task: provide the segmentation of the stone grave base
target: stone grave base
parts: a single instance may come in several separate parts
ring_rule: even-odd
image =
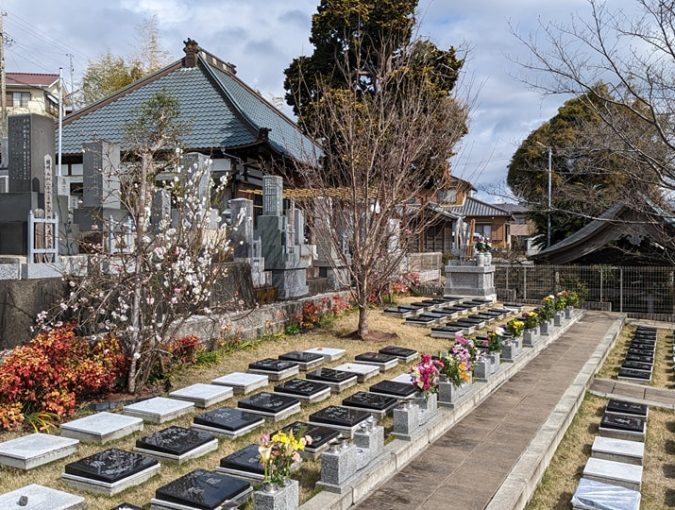
[[[231,431],[216,427],[212,427],[205,425],[194,423],[191,426],[191,428],[208,432],[220,437],[224,437],[230,439],[235,439],[242,436],[263,425],[263,422],[259,423],[255,423],[237,430],[235,431]]]
[[[213,440],[181,455],[176,455],[164,452],[153,450],[135,447],[134,451],[156,459],[160,461],[164,460],[168,460],[176,462],[180,464],[207,454],[218,449],[219,444],[217,439],[213,439]],[[197,428],[194,424],[191,428]]]
[[[131,487],[139,485],[156,475],[161,468],[161,464],[156,464],[140,472],[126,478],[113,483],[109,483],[105,482],[77,476],[64,473],[61,478],[68,484],[78,489],[90,492],[101,494],[108,496],[112,496],[125,490]]]
[[[332,390],[331,388],[327,388],[309,396],[290,393],[286,393],[282,391],[276,391],[273,393],[297,399],[303,402],[310,403],[310,404],[320,402],[327,399],[331,397]]]
[[[188,506],[162,500],[152,497],[151,502],[150,510],[202,510],[201,508],[193,506]],[[226,502],[215,510],[223,510],[231,508],[238,508],[244,504],[249,498],[254,489],[250,488],[235,498]]]
[[[301,410],[301,406],[299,402],[277,413],[271,413],[257,410],[245,409],[241,409],[241,410],[252,414],[256,414],[276,423],[277,422],[282,421],[291,416],[300,412]],[[294,398],[297,398],[296,394],[291,396]]]
[[[275,372],[252,368],[249,368],[247,371],[253,374],[263,375],[267,376],[270,381],[275,381],[279,382],[295,377],[299,372],[299,366],[294,366],[281,371]]]
[[[0,507],[4,510],[81,510],[86,509],[86,500],[82,497],[36,484],[32,484],[16,490],[0,495]],[[22,496],[28,497],[28,503],[24,505],[19,504],[19,501]]]

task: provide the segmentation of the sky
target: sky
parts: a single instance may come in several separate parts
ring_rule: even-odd
[[[10,40],[6,52],[7,71],[57,72],[62,66],[66,83],[70,83],[72,63],[75,87],[88,62],[106,51],[125,56],[133,55],[138,49],[138,28],[146,16],[158,15],[161,45],[174,61],[182,56],[183,41],[188,37],[196,40],[204,49],[237,66],[238,76],[270,99],[283,97],[283,71],[295,56],[311,53],[309,38],[311,18],[320,0],[80,0],[3,0],[0,5],[5,14],[3,27]],[[553,116],[566,97],[545,95],[525,84],[533,79],[518,63],[528,60],[528,51],[513,33],[526,37],[536,36],[541,23],[568,20],[573,13],[587,18],[588,8],[586,0],[420,0],[418,11],[418,35],[429,38],[442,48],[453,46],[468,51],[458,90],[459,96],[471,103],[470,126],[452,162],[453,174],[473,182],[482,197],[496,202],[503,201],[508,194],[505,184],[508,162],[522,140],[534,129]],[[612,5],[630,8],[631,0],[612,0]]]

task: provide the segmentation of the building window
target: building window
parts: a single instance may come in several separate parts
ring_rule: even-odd
[[[31,92],[13,92],[11,96],[11,100],[8,101],[8,106],[12,106],[27,107],[31,99]]]
[[[490,224],[476,224],[475,227],[475,234],[480,235],[486,238],[491,239],[492,237],[492,225]]]

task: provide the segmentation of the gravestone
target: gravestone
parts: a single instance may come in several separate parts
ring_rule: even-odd
[[[382,455],[384,448],[384,427],[380,426],[376,426],[370,422],[366,425],[363,425],[356,430],[353,437],[353,441],[357,448],[357,468],[361,469]]]
[[[261,461],[257,444],[251,444],[221,459],[219,465],[218,472],[224,473],[241,478],[258,481],[263,480],[264,476],[264,467]]]
[[[403,373],[389,380],[392,382],[401,383],[411,385],[413,384],[412,375],[408,373]]]
[[[202,408],[207,408],[231,398],[233,395],[233,389],[230,387],[219,385],[197,383],[187,387],[174,391],[169,394],[171,398],[191,402],[197,407]]]
[[[158,473],[160,466],[158,461],[147,456],[112,448],[100,452],[66,465],[62,477],[66,483],[83,490],[112,496],[128,488],[142,483]]]
[[[119,177],[120,167],[120,150],[119,145],[105,141],[88,142],[83,145],[83,197],[82,206],[86,208],[106,208],[121,209],[120,194],[120,181]]]
[[[292,397],[310,403],[315,403],[330,398],[331,392],[331,387],[325,384],[319,382],[308,380],[292,379],[274,387],[274,392],[283,395]]]
[[[394,422],[392,435],[397,438],[402,440],[411,441],[420,430],[421,419],[419,406],[413,404],[407,403],[398,407],[393,410],[393,418]]]
[[[647,418],[648,412],[648,406],[643,404],[639,404],[612,399],[607,403],[606,412],[618,414],[625,414],[638,416]]]
[[[314,201],[313,234],[317,250],[317,257],[313,262],[313,266],[319,268],[319,276],[327,278],[330,289],[337,290],[348,287],[351,280],[348,264],[351,259],[347,239],[349,234],[346,226],[338,223],[339,218],[334,217],[332,199],[327,197],[316,197]]]
[[[299,373],[299,365],[291,361],[269,358],[263,359],[250,363],[248,367],[248,371],[255,374],[266,375],[271,381],[282,381],[291,378]]]
[[[572,504],[573,510],[592,510],[617,508],[615,503],[620,502],[621,506],[621,510],[639,510],[640,506],[641,496],[640,492],[615,485],[585,478],[582,477],[572,498]]]
[[[195,405],[191,402],[161,397],[156,397],[145,400],[132,404],[123,407],[124,414],[141,418],[146,422],[151,423],[159,424],[176,419],[194,410]]]
[[[362,383],[369,379],[377,376],[380,372],[380,367],[375,365],[371,365],[363,363],[345,363],[347,364],[342,364],[335,367],[335,370],[342,371],[350,372],[356,374],[359,383]]]
[[[256,414],[233,408],[224,407],[199,415],[194,418],[193,428],[210,432],[219,436],[223,436],[232,439],[239,437],[263,425],[264,423],[264,418]]]
[[[321,473],[319,482],[315,485],[323,490],[330,492],[341,494],[352,489],[349,482],[357,471],[358,453],[357,448],[354,444],[344,443],[340,445],[336,445],[321,455]]]
[[[37,484],[31,484],[1,495],[0,496],[0,507],[4,510],[81,510],[85,508],[86,502],[83,497]]]
[[[646,383],[651,381],[652,376],[651,372],[647,372],[643,370],[638,370],[631,368],[624,368],[619,368],[617,379],[631,380]]]
[[[328,361],[335,361],[343,357],[346,351],[345,349],[325,347],[317,347],[315,348],[306,349],[304,352],[308,352],[321,355]]]
[[[162,227],[167,228],[171,223],[171,219],[172,215],[171,210],[171,195],[167,190],[159,189],[153,193],[151,208],[151,222],[153,231],[157,233],[161,231]]]
[[[232,387],[234,391],[235,395],[245,395],[265,386],[269,383],[268,377],[264,375],[248,373],[235,372],[212,380],[212,384]]]
[[[641,489],[642,474],[643,470],[642,466],[628,464],[595,458],[589,458],[583,472],[585,478],[615,485],[638,491]]]
[[[648,372],[652,371],[653,364],[648,362],[643,362],[626,360],[622,363],[622,367],[631,369],[640,370]]]
[[[238,407],[248,412],[259,414],[276,422],[285,419],[294,414],[300,412],[300,403],[297,398],[285,396],[273,393],[262,392],[243,399],[238,402]]]
[[[324,451],[329,448],[331,443],[338,439],[341,433],[336,430],[326,427],[313,425],[299,421],[295,422],[280,429],[286,432],[292,432],[296,438],[306,436],[310,436],[312,440],[311,444],[306,445],[303,451],[300,452],[302,457],[312,459],[316,458]]]
[[[419,394],[418,388],[409,382],[402,382],[382,381],[368,388],[370,392],[389,396],[401,400],[409,400],[418,396]]]
[[[254,236],[253,213],[253,201],[245,198],[237,198],[229,201],[229,206],[231,211],[232,225],[231,237],[233,249],[233,256],[237,259],[249,259],[253,257],[253,240]]]
[[[301,371],[313,370],[323,364],[325,359],[322,355],[310,352],[292,351],[279,356],[279,359],[293,362],[299,365]]]
[[[246,481],[216,472],[197,469],[157,489],[154,497],[151,501],[151,510],[219,510],[227,508],[237,508],[247,500],[252,491],[250,483]]]
[[[189,460],[200,457],[210,452],[218,449],[218,441],[211,433],[182,427],[172,426],[136,440],[135,451],[161,460],[166,459],[175,461],[180,464]]]
[[[76,452],[79,442],[78,440],[69,438],[40,433],[35,433],[0,443],[0,464],[24,470],[29,470],[68,456]]]
[[[339,393],[344,390],[357,384],[358,380],[358,376],[354,373],[327,368],[321,368],[306,374],[306,379],[318,381],[331,387],[333,393]]]
[[[335,429],[342,432],[351,437],[358,427],[369,419],[371,415],[365,411],[349,408],[337,406],[330,406],[314,413],[309,416],[309,423],[313,425],[324,426]]]
[[[647,363],[653,363],[653,356],[651,355],[646,355],[632,354],[628,353],[625,358],[628,361],[637,361]]]
[[[399,364],[399,358],[395,356],[387,354],[372,352],[367,352],[355,356],[355,362],[370,365],[378,366],[382,372],[386,371],[395,367]]]
[[[368,392],[358,392],[342,400],[342,405],[345,407],[358,409],[367,411],[378,417],[383,417],[396,407],[399,401],[395,398]]]
[[[62,436],[77,439],[84,442],[104,443],[124,437],[138,431],[143,430],[143,420],[139,418],[113,413],[101,412],[95,414],[61,424],[60,429]]]
[[[637,465],[642,465],[643,463],[645,445],[641,442],[597,436],[594,440],[591,450],[592,456],[600,459]]]
[[[46,154],[54,155],[55,128],[53,119],[45,116],[34,114],[26,114],[24,115],[10,115],[7,120],[8,124],[8,189],[9,193],[29,193],[33,192],[44,193],[44,184],[43,159]]]
[[[207,205],[210,198],[211,184],[212,162],[208,156],[197,152],[190,152],[182,156],[182,162],[183,169],[180,175],[181,182],[185,185],[189,181],[191,191],[195,192],[199,200],[207,200]]]
[[[621,439],[644,441],[646,432],[646,419],[642,417],[631,415],[622,415],[611,413],[604,413],[600,425],[599,430],[601,434],[610,437]]]

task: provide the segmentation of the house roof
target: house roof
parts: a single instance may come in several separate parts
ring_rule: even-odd
[[[200,48],[195,67],[186,67],[184,58],[120,90],[108,97],[64,118],[63,135],[63,153],[68,154],[78,154],[85,142],[102,139],[120,144],[125,149],[123,131],[125,123],[134,116],[134,111],[154,94],[163,90],[180,102],[181,120],[189,122],[190,130],[182,139],[185,149],[196,150],[221,149],[225,151],[253,145],[266,144],[279,154],[307,163],[316,164],[321,153],[320,147],[300,131],[296,124],[237,77],[231,64],[226,64]]]
[[[521,204],[504,203],[491,204],[512,214],[525,214],[529,212],[529,208],[526,206]]]
[[[49,87],[59,80],[59,74],[38,73],[8,72],[6,72],[6,85],[13,85],[30,86],[39,87]]]
[[[447,208],[449,211],[464,217],[510,217],[511,213],[499,207],[487,203],[472,197],[467,196],[462,205],[452,205]]]

